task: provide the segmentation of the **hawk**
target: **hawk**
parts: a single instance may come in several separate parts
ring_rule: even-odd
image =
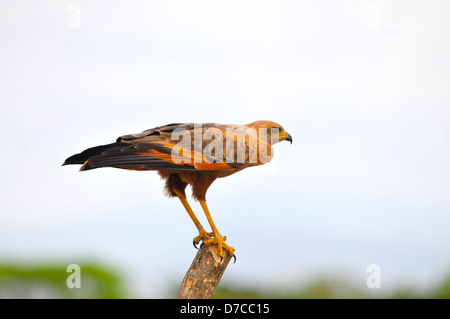
[[[176,123],[149,129],[140,133],[121,136],[114,143],[93,147],[85,150],[66,159],[63,165],[81,164],[80,172],[103,167],[111,167],[132,170],[155,170],[165,182],[165,192],[168,197],[178,197],[200,233],[193,240],[194,247],[202,241],[204,245],[218,245],[218,254],[221,258],[225,250],[235,258],[234,248],[225,243],[227,237],[221,235],[214,223],[206,203],[206,192],[213,182],[218,178],[229,176],[248,167],[261,165],[270,161],[273,155],[272,145],[283,140],[293,142],[292,136],[279,124],[269,121],[256,121],[246,125],[207,123]],[[207,232],[197,218],[187,200],[185,192],[187,185],[191,185],[193,198],[199,201],[213,232]]]

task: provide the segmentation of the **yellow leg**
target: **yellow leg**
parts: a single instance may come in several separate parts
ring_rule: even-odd
[[[199,235],[193,239],[194,246],[196,247],[196,246],[201,240],[205,241],[209,239],[214,234],[206,232],[201,224],[195,215],[186,198],[185,195],[179,192],[176,192],[177,196],[180,200],[192,220],[197,228],[199,232]]]
[[[219,252],[218,254],[219,256],[223,256],[223,249],[227,250],[229,252],[230,256],[234,256],[234,248],[225,243],[225,240],[228,238],[225,236],[221,236],[221,235],[218,230],[213,221],[205,200],[199,200],[200,203],[203,209],[214,235],[214,237],[203,241],[205,245],[209,245],[214,244],[218,245]]]

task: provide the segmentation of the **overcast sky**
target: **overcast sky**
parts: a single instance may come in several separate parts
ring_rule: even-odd
[[[0,260],[7,261],[40,262],[49,259],[69,264],[94,259],[123,271],[142,296],[163,296],[168,286],[180,282],[196,252],[190,243],[197,231],[179,202],[163,197],[162,183],[155,173],[105,169],[79,173],[77,167],[60,167],[65,158],[92,146],[113,142],[119,136],[174,122],[211,122],[243,124],[262,119],[278,122],[294,137],[294,144],[281,143],[275,147],[275,158],[271,163],[216,181],[206,196],[216,225],[236,250],[238,262],[228,268],[223,281],[243,281],[254,286],[300,284],[320,274],[345,274],[356,286],[365,287],[367,265],[380,264],[383,290],[404,283],[431,285],[449,271],[450,259],[450,7],[447,1],[27,1],[1,1],[0,5],[0,133],[3,138],[0,162]],[[192,204],[206,226],[199,204]]]

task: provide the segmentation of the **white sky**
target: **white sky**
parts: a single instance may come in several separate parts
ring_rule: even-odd
[[[228,268],[223,281],[234,282],[241,280],[253,285],[300,283],[318,274],[345,274],[355,284],[365,288],[366,266],[373,263],[381,265],[383,290],[404,283],[429,285],[446,273],[450,264],[450,89],[450,5],[445,1],[113,1],[1,1],[0,6],[0,132],[3,138],[0,166],[0,260],[34,262],[51,259],[69,264],[92,258],[123,270],[138,288],[139,296],[162,296],[167,286],[180,282],[196,251],[190,245],[196,231],[180,203],[163,197],[162,184],[154,173],[103,169],[78,174],[76,167],[60,167],[65,158],[86,148],[114,141],[118,136],[173,122],[247,123],[264,118],[281,123],[294,138],[292,146],[285,142],[277,146],[274,163],[248,170],[214,183],[207,197],[216,224],[237,252],[238,262]],[[205,223],[199,205],[194,205]]]

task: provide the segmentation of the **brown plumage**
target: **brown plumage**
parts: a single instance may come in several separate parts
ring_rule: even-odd
[[[273,156],[272,145],[280,141],[285,140],[292,142],[292,138],[281,125],[268,121],[257,121],[246,125],[228,125],[213,123],[200,124],[188,123],[176,123],[150,129],[138,134],[125,135],[118,138],[116,142],[91,148],[67,158],[63,165],[76,164],[81,164],[81,171],[89,170],[102,167],[112,167],[133,170],[156,170],[166,182],[165,186],[166,194],[171,197],[178,197],[187,211],[199,231],[199,235],[194,238],[194,246],[201,241],[205,244],[217,244],[219,248],[219,256],[223,253],[222,248],[234,256],[234,249],[225,243],[226,237],[221,236],[213,222],[206,204],[206,193],[211,184],[218,178],[228,176],[248,167],[261,165],[269,161]],[[199,200],[213,232],[206,232],[194,214],[186,199],[185,188],[191,184],[194,199]]]

